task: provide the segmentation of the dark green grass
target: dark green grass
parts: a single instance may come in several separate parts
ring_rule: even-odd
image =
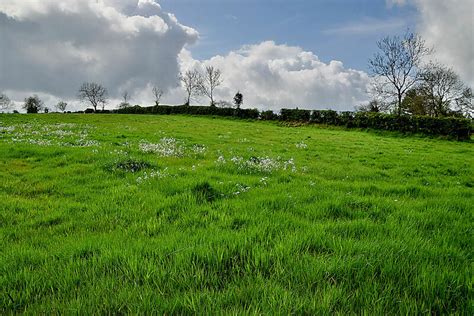
[[[208,314],[212,313],[249,314],[473,314],[473,258],[474,152],[472,144],[440,140],[311,127],[287,128],[272,123],[180,116],[73,115],[0,115],[0,313],[60,314],[116,314],[125,313]],[[183,153],[169,158],[139,151],[140,143],[158,144],[163,137],[175,138]],[[249,167],[241,168],[229,161],[234,156],[254,163],[265,156],[279,162],[279,167],[269,172]],[[292,158],[296,171],[282,166]],[[205,145],[205,152],[193,151],[193,145]],[[219,155],[225,158],[226,164],[218,163]]]

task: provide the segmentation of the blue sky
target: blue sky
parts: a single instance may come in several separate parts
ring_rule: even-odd
[[[288,1],[276,0],[163,0],[160,3],[164,11],[173,12],[179,21],[198,30],[201,37],[198,43],[190,48],[194,58],[207,59],[216,55],[224,55],[247,44],[255,44],[268,40],[272,40],[279,44],[298,46],[317,55],[323,61],[340,60],[348,67],[367,71],[367,60],[376,50],[376,41],[384,36],[403,33],[407,28],[414,29],[417,11],[413,6],[390,6],[383,0],[294,0]]]

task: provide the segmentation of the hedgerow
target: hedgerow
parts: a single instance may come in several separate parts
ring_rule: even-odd
[[[255,119],[291,122],[298,122],[342,126],[349,128],[366,128],[379,130],[396,131],[404,133],[418,133],[436,136],[444,136],[460,140],[469,140],[473,129],[472,120],[460,118],[448,117],[438,117],[398,115],[390,114],[366,112],[337,112],[333,110],[324,110],[282,109],[278,115],[272,111],[264,111],[260,112],[256,109],[244,109],[222,108],[206,106],[173,106],[165,105],[146,107],[136,106],[115,110],[111,112],[123,114],[154,114],[167,115],[178,114],[201,115],[210,115],[228,117],[234,117],[244,119]],[[111,111],[100,111],[100,113],[108,113]]]

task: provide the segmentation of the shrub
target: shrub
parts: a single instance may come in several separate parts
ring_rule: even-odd
[[[269,110],[268,111],[264,111],[260,113],[260,119],[265,120],[276,120],[278,119],[278,115],[273,112],[274,111]]]
[[[235,112],[235,116],[236,116],[243,119],[258,119],[260,114],[258,110],[256,109],[237,109]]]
[[[429,135],[434,135],[445,136],[461,140],[469,140],[472,132],[472,120],[452,117],[446,118],[439,118],[424,116],[402,116],[373,112],[338,112],[331,110],[315,110],[315,111],[296,109],[282,109],[279,116],[272,111],[266,111],[260,112],[256,109],[238,109],[203,106],[167,106],[163,105],[147,107],[141,107],[137,105],[136,106],[115,110],[116,113],[131,114],[156,114],[165,115],[178,114],[201,115],[210,115],[228,117],[235,117],[245,119],[279,120],[291,122],[309,122],[317,124],[321,124],[341,126],[345,126],[349,128],[367,128],[391,131],[399,131],[403,133],[421,133]],[[92,113],[93,109],[87,109],[85,113]],[[107,113],[110,111],[101,111],[101,113]]]
[[[282,109],[280,113],[280,119],[284,121],[293,121],[310,122],[311,112],[310,110],[290,109]]]

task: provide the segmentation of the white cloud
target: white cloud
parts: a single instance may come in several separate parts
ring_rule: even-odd
[[[435,48],[435,53],[433,57],[441,62],[450,66],[460,75],[462,79],[472,87],[474,87],[474,24],[473,20],[474,12],[474,3],[470,0],[452,0],[448,1],[442,0],[387,0],[387,4],[395,4],[402,5],[410,3],[416,6],[419,12],[419,18],[417,30],[427,42],[427,44]]]
[[[367,97],[366,92],[369,81],[368,75],[364,72],[345,68],[341,61],[332,61],[328,63],[321,62],[317,56],[298,47],[278,45],[271,41],[267,41],[256,45],[248,45],[237,51],[230,52],[227,56],[216,56],[201,63],[193,59],[189,52],[185,52],[180,55],[182,62],[182,70],[207,65],[212,65],[222,70],[225,82],[217,91],[218,98],[231,101],[238,89],[244,94],[244,103],[246,107],[254,107],[278,110],[282,107],[297,107],[311,109],[323,109],[330,108],[338,110],[352,110],[354,106],[366,101]]]
[[[474,87],[474,38],[473,34],[474,30],[473,18],[474,14],[474,3],[470,0],[453,0],[449,1],[437,0],[417,0],[416,2],[421,14],[421,20],[418,27],[421,34],[426,40],[428,44],[433,45],[435,49],[435,57],[444,63],[453,67],[467,83]]]
[[[178,55],[185,45],[194,43],[198,37],[198,32],[179,23],[174,15],[163,12],[158,4],[151,0],[2,0],[0,4],[0,88],[15,95],[37,92],[67,99],[74,98],[81,83],[85,81],[96,81],[107,87],[112,98],[118,96],[121,90],[126,89],[133,93],[142,89],[151,83],[155,83],[164,89],[171,89],[176,86],[176,76],[179,70]]]

